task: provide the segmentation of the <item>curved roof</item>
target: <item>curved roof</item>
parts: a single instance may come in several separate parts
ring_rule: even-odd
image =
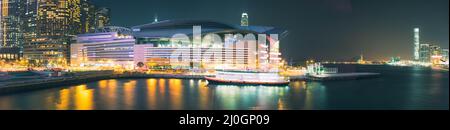
[[[218,22],[211,21],[197,20],[167,20],[165,21],[157,22],[141,25],[135,26],[131,28],[133,30],[134,36],[140,38],[140,37],[153,38],[161,38],[159,37],[169,38],[176,34],[185,34],[191,36],[193,32],[193,26],[201,26],[203,36],[210,33],[247,33],[270,34],[280,34],[285,32],[285,30],[279,29],[274,27],[260,26],[238,26],[230,25]]]
[[[192,30],[192,26],[202,26],[202,28],[206,28],[225,29],[234,29],[234,27],[229,25],[217,22],[210,21],[192,20],[167,20],[165,21],[164,21],[152,23],[141,25],[137,25],[139,26],[132,27],[132,29],[137,29],[138,27],[141,31],[149,29],[153,30],[156,29],[174,29],[187,28],[191,28]]]

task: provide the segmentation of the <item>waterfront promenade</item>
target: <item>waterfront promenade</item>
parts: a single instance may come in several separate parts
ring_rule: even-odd
[[[177,74],[149,74],[133,72],[127,72],[119,74],[116,74],[112,71],[87,71],[85,72],[75,72],[59,77],[49,77],[41,75],[25,76],[19,77],[5,76],[0,82],[0,94],[4,94],[25,91],[35,90],[55,87],[63,85],[81,84],[83,83],[90,82],[107,79],[127,79],[150,78],[163,78],[186,79],[204,79],[205,76],[211,76],[209,75],[191,75],[185,74],[187,75]]]
[[[85,72],[81,72],[71,73],[67,75],[58,77],[49,77],[44,75],[34,74],[30,72],[15,72],[18,73],[25,73],[29,75],[25,76],[3,76],[4,78],[0,82],[0,94],[10,93],[17,92],[33,90],[49,88],[54,87],[60,85],[65,85],[81,83],[100,80],[105,79],[113,78],[113,71],[89,71]]]

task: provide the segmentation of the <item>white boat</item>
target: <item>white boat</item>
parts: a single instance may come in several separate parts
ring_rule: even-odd
[[[279,75],[278,72],[269,72],[251,71],[229,70],[217,70],[216,73],[215,77],[205,77],[209,84],[221,84],[242,85],[261,85],[280,86],[284,86],[288,85],[290,81],[286,78]]]

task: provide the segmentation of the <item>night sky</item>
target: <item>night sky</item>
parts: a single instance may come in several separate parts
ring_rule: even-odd
[[[240,24],[240,16],[243,11],[248,12],[250,25],[264,25],[280,27],[289,30],[289,35],[281,41],[281,50],[285,58],[289,60],[300,61],[307,59],[330,60],[349,60],[363,53],[366,59],[375,60],[387,59],[392,56],[399,56],[405,59],[409,59],[413,52],[413,27],[420,27],[422,42],[437,44],[445,48],[449,47],[449,0],[125,0],[93,0],[97,5],[107,7],[112,10],[112,25],[128,27],[152,22],[156,13],[160,20],[180,19],[210,20],[232,24]]]

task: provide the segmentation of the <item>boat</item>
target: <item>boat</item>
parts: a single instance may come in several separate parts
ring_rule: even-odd
[[[255,85],[274,86],[286,86],[291,82],[287,79],[279,75],[278,72],[270,72],[252,71],[230,70],[217,70],[216,73],[215,77],[206,76],[205,78],[208,82],[208,84],[225,85]]]

